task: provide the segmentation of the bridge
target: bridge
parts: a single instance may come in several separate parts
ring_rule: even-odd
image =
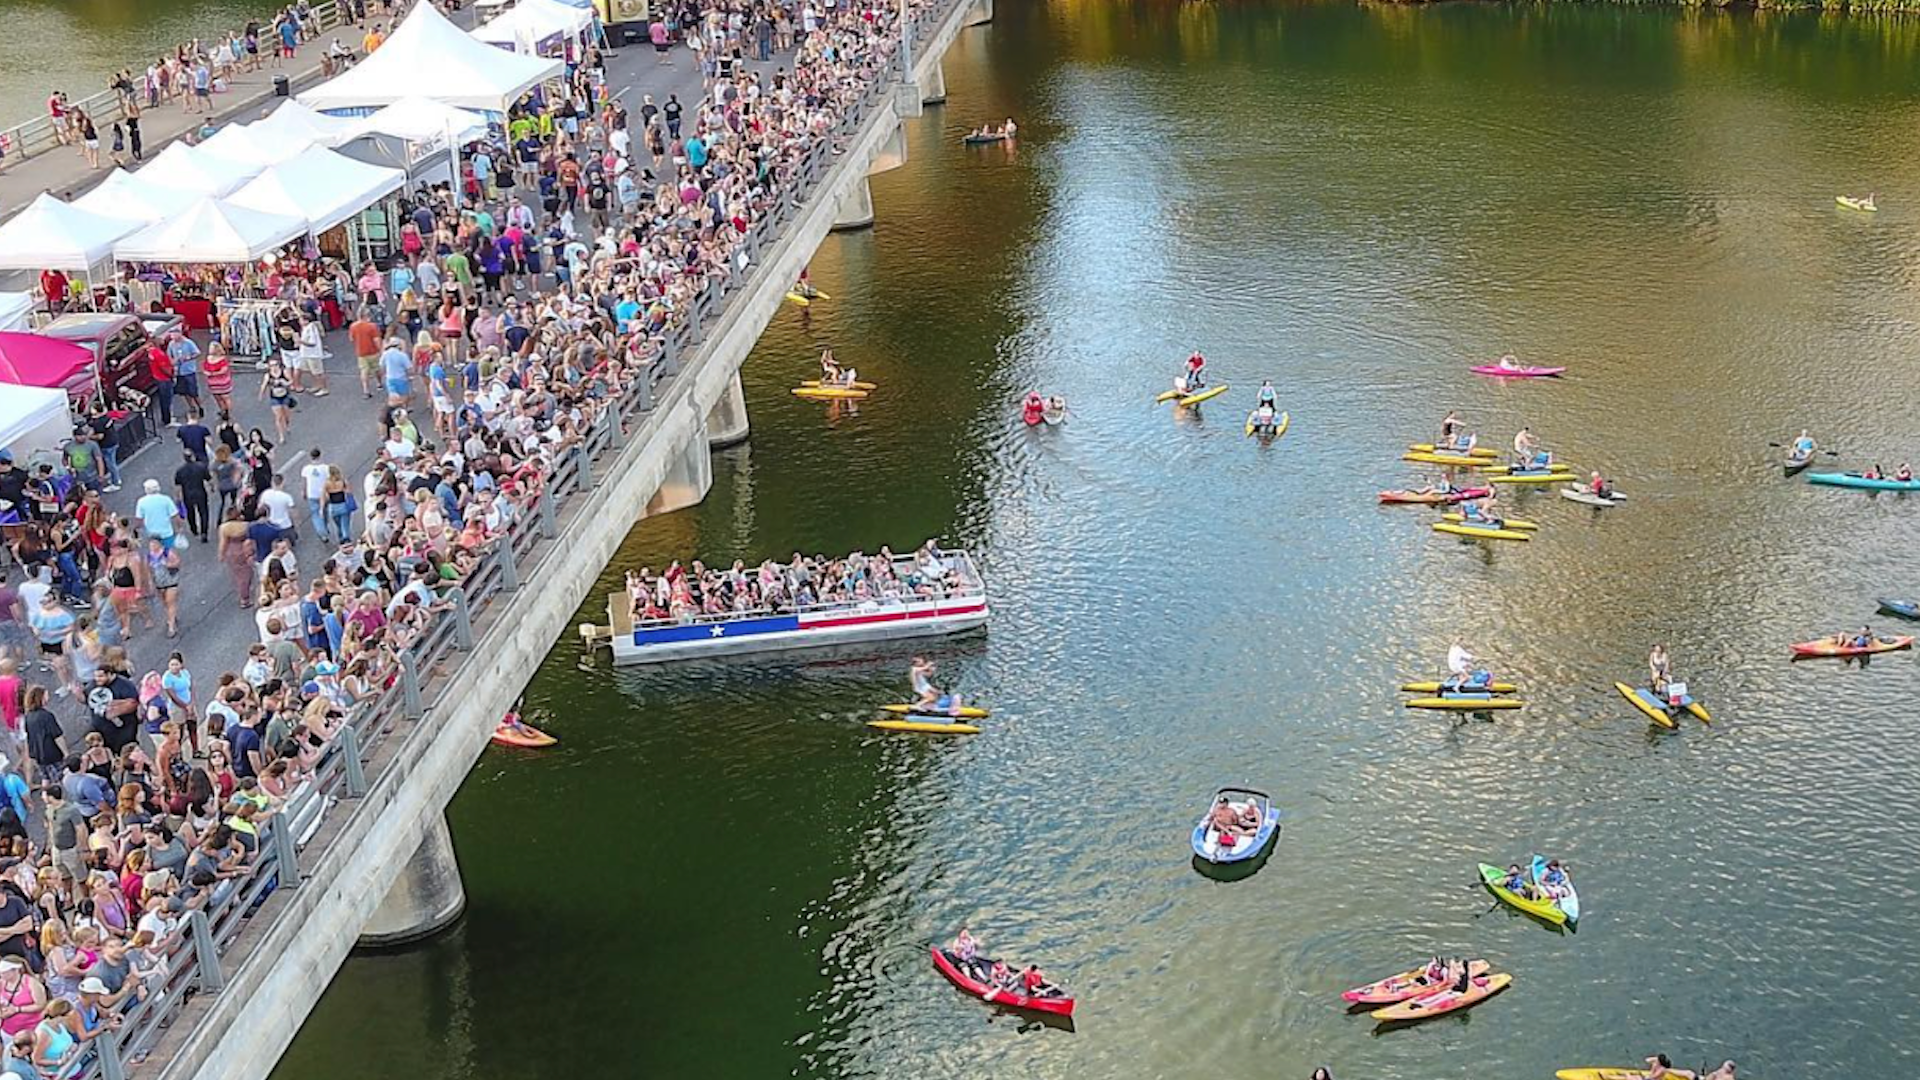
[[[935,0],[908,15],[898,61],[798,164],[789,193],[752,226],[729,277],[708,284],[652,369],[608,408],[531,504],[454,593],[451,605],[401,658],[400,677],[389,689],[356,707],[307,785],[265,826],[256,862],[208,908],[191,912],[161,985],[126,1011],[123,1026],[96,1039],[84,1076],[118,1080],[132,1074],[175,1080],[260,1080],[267,1076],[355,945],[392,945],[428,936],[458,919],[465,894],[444,812],[507,711],[582,602],[633,521],[697,504],[712,485],[711,451],[744,440],[751,433],[738,371],[791,286],[830,230],[868,227],[875,218],[867,177],[906,163],[903,121],[946,97],[941,58],[963,31],[992,19],[992,0]]]

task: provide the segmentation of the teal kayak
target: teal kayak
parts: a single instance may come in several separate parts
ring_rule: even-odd
[[[1920,491],[1920,479],[1902,481],[1890,479],[1869,479],[1857,473],[1818,473],[1807,475],[1808,483],[1826,485],[1879,490]]]

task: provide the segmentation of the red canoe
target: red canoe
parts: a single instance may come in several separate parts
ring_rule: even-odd
[[[1427,493],[1396,489],[1379,492],[1379,502],[1386,503],[1429,504],[1454,503],[1470,499],[1484,498],[1492,492],[1490,488],[1481,487],[1477,488],[1461,489],[1450,493]]]
[[[1512,368],[1506,368],[1496,364],[1473,366],[1470,370],[1474,373],[1487,376],[1525,378],[1558,376],[1566,371],[1567,367],[1544,367],[1524,366]]]
[[[937,945],[930,948],[934,965],[955,985],[975,996],[996,1004],[1071,1017],[1076,1001],[1068,996],[1034,997],[995,988],[977,979],[960,967],[958,959]],[[990,959],[976,957],[974,963],[988,967],[994,962]]]
[[[1838,644],[1830,638],[1793,644],[1791,648],[1795,657],[1840,657],[1865,655],[1910,648],[1915,640],[1911,635],[1886,638],[1875,638],[1870,644],[1863,646]]]
[[[1381,1005],[1392,1004],[1434,992],[1439,987],[1425,980],[1426,965],[1369,984],[1343,992],[1342,998],[1349,1003]],[[1485,960],[1474,960],[1469,963],[1470,976],[1484,975],[1490,968]]]

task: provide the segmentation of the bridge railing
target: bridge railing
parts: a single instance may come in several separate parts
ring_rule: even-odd
[[[885,96],[888,86],[875,84],[857,100],[825,139],[816,140],[790,169],[787,187],[750,228],[736,249],[748,257],[703,287],[681,323],[663,335],[656,355],[605,408],[579,441],[561,455],[536,489],[519,500],[513,517],[461,581],[436,597],[426,627],[363,699],[353,703],[311,775],[281,807],[258,825],[255,851],[244,872],[207,890],[165,942],[163,966],[148,981],[144,994],[123,1009],[121,1025],[89,1042],[78,1058],[56,1074],[63,1080],[121,1080],[154,1050],[194,996],[219,993],[261,935],[242,936],[275,893],[299,888],[310,842],[326,850],[341,829],[322,832],[331,810],[344,806],[349,814],[393,763],[379,754],[398,732],[421,720],[458,685],[457,669],[475,642],[474,622],[502,596],[520,588],[546,543],[558,537],[561,512],[604,478],[595,464],[624,450],[635,421],[650,414],[734,292],[746,285],[762,259],[837,163],[844,140],[857,132]],[[916,32],[938,20],[922,17],[912,23]],[[937,8],[950,13],[956,0],[947,0]]]

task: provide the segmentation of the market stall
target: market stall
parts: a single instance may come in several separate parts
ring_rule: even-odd
[[[341,75],[297,96],[301,104],[331,115],[363,115],[408,97],[424,96],[443,103],[503,115],[528,90],[565,71],[561,61],[503,52],[466,34],[430,4],[419,4],[404,18],[378,50]]]

